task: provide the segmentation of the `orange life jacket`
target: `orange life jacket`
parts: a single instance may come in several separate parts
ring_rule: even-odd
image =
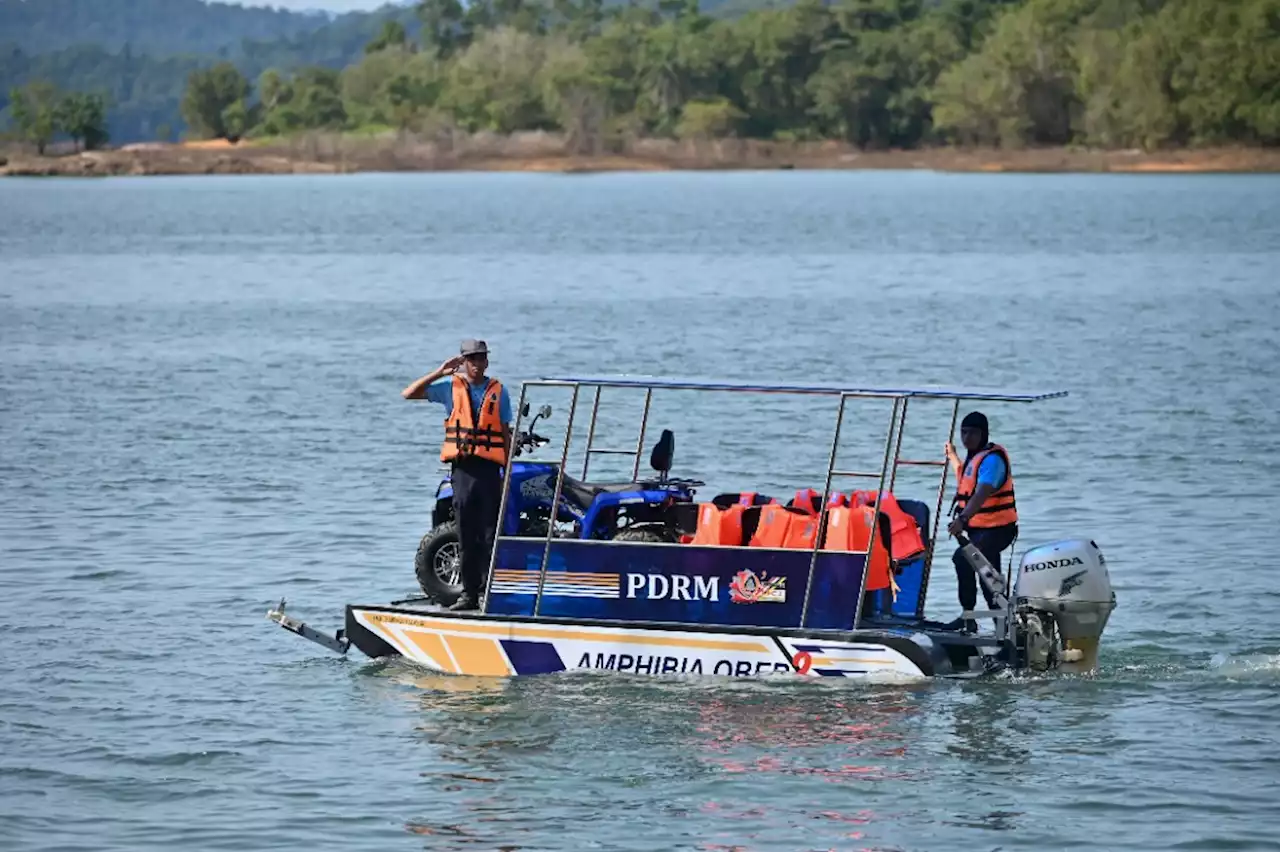
[[[793,517],[788,527],[787,535],[784,541],[783,548],[813,549],[816,545],[819,522],[819,516],[815,513],[805,517]]]
[[[749,503],[738,503],[723,509],[709,502],[700,504],[696,532],[692,539],[692,544],[741,546],[743,542],[743,513],[749,507]]]
[[[472,401],[467,380],[462,375],[454,375],[452,382],[452,409],[445,421],[445,434],[440,457],[442,462],[450,462],[456,459],[472,457],[486,459],[505,466],[507,458],[507,450],[503,438],[503,425],[500,414],[501,383],[495,379],[489,379],[477,418],[472,410]]]
[[[887,491],[882,493],[879,509],[889,517],[892,531],[892,550],[893,558],[901,562],[909,559],[923,552],[925,548],[918,522],[901,508],[893,494]],[[851,494],[851,505],[863,505],[870,506],[875,502],[876,492],[873,490],[855,491]]]
[[[859,552],[869,552],[867,562],[867,575],[865,591],[876,591],[891,587],[890,560],[884,536],[878,533],[875,521],[875,513],[870,506],[855,506],[832,507],[828,512],[828,522],[824,550]]]
[[[808,512],[774,503],[762,507],[758,525],[749,542],[749,546],[780,548],[813,548],[816,540],[817,528],[817,516]]]
[[[990,454],[995,453],[1002,458],[1006,466],[1006,479],[992,494],[988,495],[982,505],[969,519],[968,525],[975,528],[989,528],[1007,526],[1017,522],[1013,475],[1008,453],[1002,446],[989,442],[986,447],[974,455],[967,467],[963,468],[957,490],[955,503],[962,512],[976,489],[978,471],[983,460]]]
[[[817,515],[817,508],[816,504],[820,501],[820,493],[810,488],[796,490],[792,506],[797,509],[813,515]]]

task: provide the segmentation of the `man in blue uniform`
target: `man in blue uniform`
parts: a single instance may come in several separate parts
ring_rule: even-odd
[[[444,362],[438,369],[414,381],[401,392],[405,399],[427,399],[445,408],[445,434],[440,460],[450,464],[454,515],[458,529],[463,594],[449,608],[456,611],[478,608],[496,531],[502,486],[501,473],[510,457],[512,413],[509,394],[501,382],[486,376],[488,349],[484,340],[463,340],[459,355]]]
[[[987,417],[979,412],[970,412],[961,423],[961,437],[967,453],[963,464],[949,441],[944,449],[958,479],[955,507],[959,510],[948,526],[948,532],[953,536],[963,531],[998,573],[1003,551],[1012,545],[1018,533],[1014,482],[1008,455],[1002,446],[990,442]],[[958,547],[953,556],[957,578],[959,602],[963,610],[974,610],[979,583],[975,571]],[[977,632],[977,622],[962,616],[952,624],[971,632]],[[994,605],[989,590],[981,586],[989,608]]]

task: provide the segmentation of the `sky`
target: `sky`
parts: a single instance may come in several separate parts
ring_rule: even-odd
[[[317,9],[335,12],[345,12],[357,10],[371,10],[385,4],[386,0],[224,0],[228,2],[237,2],[242,5],[252,6],[276,7],[296,11],[303,11]]]

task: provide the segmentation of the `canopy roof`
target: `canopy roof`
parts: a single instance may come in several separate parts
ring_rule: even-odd
[[[834,396],[847,395],[935,398],[1016,402],[1032,402],[1068,396],[1065,390],[998,389],[991,388],[895,385],[796,383],[772,383],[633,375],[576,375],[572,376],[545,376],[538,381],[606,387],[625,387],[663,389],[823,395]]]

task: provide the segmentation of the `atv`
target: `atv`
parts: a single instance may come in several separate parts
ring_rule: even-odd
[[[651,453],[650,464],[657,477],[619,483],[587,483],[565,475],[553,520],[552,507],[559,463],[512,461],[508,468],[511,478],[500,535],[511,536],[676,543],[696,527],[695,489],[706,484],[699,480],[668,478],[674,455],[674,433],[663,430]],[[460,550],[450,478],[446,475],[437,486],[430,530],[421,539],[414,561],[416,578],[425,596],[443,605],[450,605],[461,595]],[[551,406],[542,405],[527,429],[516,435],[515,457],[551,442],[533,430],[539,420],[551,417]],[[525,403],[520,416],[527,416],[530,408]]]

